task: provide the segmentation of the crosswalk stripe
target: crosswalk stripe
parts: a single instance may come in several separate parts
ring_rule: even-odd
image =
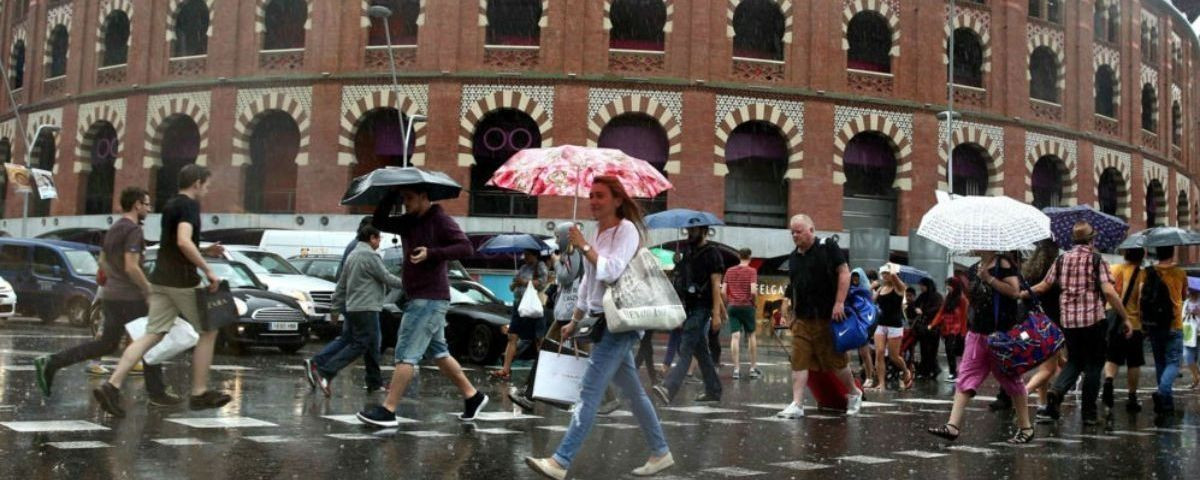
[[[999,453],[998,451],[991,449],[986,448],[960,445],[946,447],[947,450],[958,451],[967,453],[971,453],[989,455],[993,455]]]
[[[326,437],[342,440],[358,441],[363,440],[381,440],[382,438],[378,436],[358,433],[343,433],[339,434],[327,434]]]
[[[196,438],[184,437],[182,438],[163,438],[151,440],[154,442],[166,446],[191,446],[206,445],[209,443]]]
[[[265,427],[277,427],[278,425],[273,423],[246,417],[213,417],[211,418],[168,418],[167,421],[179,424],[193,428],[207,429],[216,428],[242,428]]]
[[[332,415],[322,416],[321,418],[341,423],[352,425],[362,425],[363,423],[358,419],[356,415],[350,414],[344,415]],[[417,420],[397,416],[396,419],[399,424],[413,424],[420,422]]]
[[[837,457],[837,460],[870,465],[880,464],[894,462],[894,459],[879,457],[864,455],[851,455],[849,456]]]
[[[702,471],[709,473],[726,477],[747,477],[752,476],[765,475],[767,472],[756,471],[739,467],[718,467],[714,468],[705,469]]]
[[[503,428],[478,428],[474,430],[475,432],[494,435],[506,435],[519,434],[524,432]]]
[[[44,445],[51,447],[64,450],[85,449],[110,448],[112,445],[98,441],[65,441],[63,442],[49,442]]]
[[[106,431],[110,428],[90,422],[78,420],[60,420],[58,421],[29,421],[7,422],[0,423],[0,425],[20,433],[74,432],[89,431]]]
[[[990,445],[1009,448],[1016,448],[1020,449],[1027,448],[1039,448],[1040,445],[1033,443],[1016,444],[1005,442],[991,442]]]
[[[242,438],[258,443],[268,444],[279,443],[289,443],[299,440],[295,437],[292,437],[280,435],[265,435],[263,436],[247,436]]]
[[[775,463],[769,464],[772,466],[799,471],[810,471],[831,468],[831,466],[817,463],[800,460],[787,462]]]
[[[398,433],[415,437],[422,438],[430,438],[449,437],[454,435],[449,433],[437,431],[403,431]]]
[[[665,410],[697,414],[718,414],[741,413],[741,411],[732,409],[708,407],[709,406],[691,406],[687,407],[667,407]]]
[[[899,455],[922,459],[931,459],[944,457],[948,456],[948,454],[937,452],[933,452],[917,450],[908,450],[904,451],[892,452],[896,455]]]

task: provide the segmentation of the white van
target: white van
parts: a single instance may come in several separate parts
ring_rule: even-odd
[[[314,231],[292,230],[265,230],[257,247],[287,258],[317,255],[342,255],[347,246],[355,239],[357,233],[349,231]],[[400,236],[384,232],[381,247],[385,248],[400,245]]]

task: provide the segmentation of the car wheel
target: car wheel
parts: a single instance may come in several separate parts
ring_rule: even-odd
[[[99,337],[103,331],[104,319],[103,310],[98,303],[91,307],[88,312],[88,321],[87,323],[93,337]]]
[[[282,345],[278,346],[280,351],[286,354],[295,354],[301,350],[304,346],[304,343],[296,343],[298,344]]]
[[[70,325],[77,327],[84,327],[88,325],[89,315],[89,305],[83,298],[77,298],[68,302],[65,314]]]
[[[476,323],[472,326],[468,339],[466,357],[470,362],[481,365],[489,364],[493,359],[493,340],[492,329],[489,325],[482,323]]]

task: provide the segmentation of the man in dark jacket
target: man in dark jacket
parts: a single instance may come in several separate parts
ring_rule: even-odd
[[[678,392],[694,357],[698,363],[705,387],[705,393],[696,399],[700,402],[720,402],[722,387],[709,347],[707,333],[711,330],[719,331],[726,313],[719,293],[725,266],[720,254],[707,240],[709,226],[687,228],[688,238],[682,259],[675,266],[675,285],[687,313],[683,328],[682,341],[679,352],[680,360],[667,375],[664,384],[654,386],[653,391],[662,403],[669,404]]]
[[[393,193],[383,200],[375,212],[374,225],[384,231],[400,235],[405,258],[402,270],[402,277],[408,301],[405,307],[395,351],[395,370],[385,404],[371,407],[358,413],[358,419],[368,425],[386,428],[398,425],[395,411],[415,373],[416,364],[424,357],[432,358],[442,373],[458,387],[465,400],[461,420],[471,421],[488,402],[488,397],[473,386],[463,373],[461,366],[450,354],[443,334],[450,297],[447,262],[473,255],[473,248],[469,240],[452,218],[438,205],[431,203],[427,190],[410,187]],[[402,197],[405,214],[399,217],[391,217],[397,198]]]

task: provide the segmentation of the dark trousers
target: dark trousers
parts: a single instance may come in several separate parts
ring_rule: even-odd
[[[635,367],[639,368],[645,364],[649,377],[652,384],[658,384],[658,374],[657,367],[654,362],[653,339],[655,331],[646,331],[643,335],[640,345],[635,357]]]
[[[943,337],[945,345],[945,353],[949,370],[951,376],[957,377],[958,373],[958,360],[962,356],[964,349],[964,337],[959,335],[952,335]]]
[[[916,373],[919,376],[925,376],[936,377],[940,372],[940,368],[937,361],[937,356],[939,348],[939,336],[937,332],[926,329],[917,329],[917,338],[920,355],[920,361],[917,366]]]
[[[1083,375],[1081,410],[1086,414],[1094,414],[1097,408],[1096,401],[1099,394],[1103,366],[1105,361],[1106,333],[1104,321],[1091,326],[1082,328],[1063,328],[1068,356],[1068,361],[1058,376],[1051,390],[1060,396],[1072,389],[1079,376]]]
[[[103,329],[100,338],[51,355],[47,367],[50,374],[68,366],[87,360],[100,358],[105,355],[118,352],[121,340],[125,337],[125,324],[148,314],[148,306],[145,300],[102,300],[102,309],[104,317]],[[161,365],[144,364],[144,378],[147,391],[152,395],[162,395],[165,391]]]
[[[382,387],[382,375],[379,367],[380,337],[379,312],[345,312],[342,333],[339,337],[331,342],[312,359],[321,375],[327,378],[334,378],[338,372],[361,356],[364,358],[366,383],[368,387]]]
[[[675,396],[681,386],[693,359],[697,360],[704,382],[706,393],[719,398],[722,392],[722,387],[713,361],[708,348],[707,333],[710,329],[711,310],[707,308],[694,308],[689,311],[683,327],[679,352],[680,360],[669,372],[664,384],[668,391],[671,398]]]
[[[712,331],[711,327],[708,331],[708,338],[707,336],[708,347],[713,360],[714,365],[719,366],[721,365],[720,359],[721,359],[722,348],[721,341],[721,330]]]

